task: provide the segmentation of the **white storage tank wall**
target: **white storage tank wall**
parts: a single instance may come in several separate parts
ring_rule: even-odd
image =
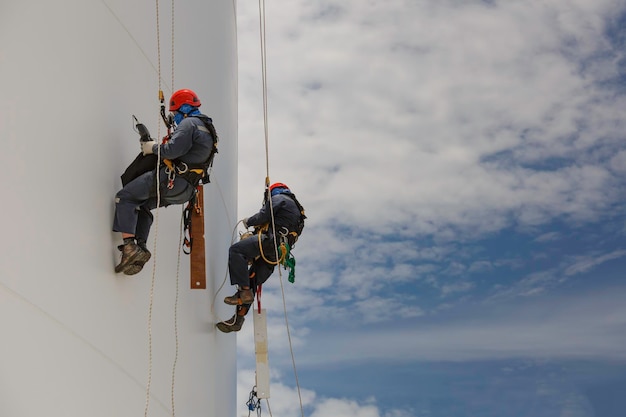
[[[154,1],[90,0],[27,0],[0,4],[0,164],[3,174],[0,181],[2,246],[0,268],[0,415],[13,417],[50,416],[143,416],[148,378],[151,383],[150,416],[170,416],[173,391],[177,416],[235,415],[236,377],[235,336],[215,333],[214,320],[231,316],[231,309],[215,301],[215,292],[226,275],[228,247],[236,220],[237,170],[237,75],[235,2],[191,0],[175,4],[174,88],[192,88],[203,101],[202,112],[212,117],[221,139],[210,185],[205,186],[207,262],[207,290],[189,290],[189,258],[183,254],[178,265],[181,205],[160,209],[151,233],[150,249],[157,238],[154,296],[150,297],[153,268],[152,259],[140,274],[129,278],[112,272],[118,257],[119,234],[111,232],[115,193],[121,186],[119,176],[139,151],[138,136],[132,129],[132,113],[145,123],[155,138],[159,132],[156,24],[156,6]],[[171,2],[160,2],[162,88],[167,99],[171,93]],[[149,359],[148,312],[152,300],[152,363]],[[178,334],[178,357],[174,382],[172,376]],[[174,321],[174,305],[178,293],[177,333]]]

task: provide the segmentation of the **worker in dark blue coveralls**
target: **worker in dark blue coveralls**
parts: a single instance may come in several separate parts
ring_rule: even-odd
[[[235,294],[224,299],[225,304],[237,306],[235,315],[230,319],[217,324],[218,329],[224,332],[239,331],[244,321],[244,317],[253,301],[256,287],[263,284],[270,277],[274,270],[278,240],[278,235],[276,241],[272,232],[272,210],[274,217],[274,221],[276,233],[288,236],[292,232],[300,233],[305,218],[294,195],[284,183],[275,183],[268,188],[272,199],[266,199],[260,211],[252,216],[242,220],[244,227],[258,227],[269,224],[267,230],[261,234],[261,243],[259,243],[259,237],[256,233],[233,244],[229,250],[229,261],[228,265],[231,285],[237,285],[238,290]],[[294,240],[288,243],[293,247]]]
[[[127,183],[116,195],[113,231],[122,233],[123,245],[119,246],[121,252],[121,261],[115,268],[116,273],[122,272],[127,275],[133,275],[140,272],[146,262],[150,259],[151,255],[146,246],[148,236],[153,220],[151,210],[157,207],[156,167]],[[176,126],[170,137],[166,142],[159,144],[152,140],[141,142],[142,155],[160,154],[161,161],[166,159],[191,166],[199,166],[209,159],[217,139],[207,127],[207,123],[212,123],[211,119],[199,112],[201,103],[196,93],[188,89],[183,89],[175,92],[170,99],[169,108]],[[195,186],[184,175],[172,175],[166,165],[162,164],[158,171],[159,179],[159,194],[160,206],[185,203],[191,199],[195,192]]]

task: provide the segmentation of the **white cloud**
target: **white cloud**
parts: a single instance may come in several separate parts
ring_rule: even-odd
[[[565,275],[572,275],[582,273],[588,271],[593,268],[606,262],[626,256],[626,250],[616,250],[609,253],[603,254],[598,256],[597,254],[594,256],[581,256],[577,257],[574,263],[566,268],[564,272]]]
[[[473,254],[462,254],[462,243],[511,227],[543,235],[537,241],[552,238],[536,228],[554,220],[577,223],[599,220],[619,198],[619,154],[614,152],[626,126],[620,111],[626,100],[601,86],[602,82],[616,75],[616,60],[623,51],[614,50],[604,35],[606,19],[620,7],[611,1],[507,2],[364,2],[295,2],[267,9],[267,47],[271,180],[288,182],[308,211],[307,227],[295,250],[297,291],[289,295],[299,312],[310,305],[311,317],[333,317],[345,313],[345,304],[376,297],[381,306],[397,302],[393,295],[382,293],[392,285],[419,282],[439,290],[441,295],[460,294],[474,288],[462,275],[519,262],[519,258],[471,260]],[[265,172],[257,7],[239,6],[240,78],[240,211],[243,218],[259,208]],[[531,274],[513,288],[499,288],[499,295],[539,294],[557,284],[563,270]],[[417,306],[408,314],[419,314],[424,307]]]
[[[584,255],[580,255],[569,258],[561,265],[543,270],[538,270],[516,281],[511,285],[506,287],[496,286],[490,299],[511,299],[517,297],[533,296],[544,293],[557,287],[568,281],[572,276],[590,271],[594,268],[605,263],[626,256],[626,250],[616,250],[606,253],[595,251]]]
[[[310,390],[300,387],[300,392],[294,387],[287,386],[282,381],[283,377],[280,373],[274,372],[271,377],[270,390],[270,398],[260,400],[262,413],[268,413],[268,403],[273,415],[280,416],[294,416],[301,415],[304,408],[305,414],[314,417],[323,417],[327,416],[342,417],[408,417],[412,414],[405,410],[393,409],[385,413],[381,412],[374,397],[362,403],[346,398],[330,398],[322,397]],[[243,405],[250,399],[251,392],[255,384],[255,371],[246,369],[238,370],[237,400],[239,416],[248,417],[248,408]],[[259,400],[253,395],[255,403]],[[257,412],[253,410],[252,415]]]
[[[538,236],[535,240],[538,242],[547,242],[559,240],[561,237],[560,233],[556,232],[548,232]]]
[[[318,1],[296,0],[279,5],[267,4],[267,48],[270,180],[288,183],[308,211],[307,227],[294,252],[297,259],[296,285],[285,288],[296,345],[296,358],[307,366],[328,362],[401,357],[411,360],[485,360],[514,357],[623,358],[620,328],[625,324],[622,304],[610,294],[598,293],[581,298],[543,300],[546,295],[578,274],[623,255],[617,250],[585,252],[522,277],[493,283],[468,280],[468,275],[516,269],[527,265],[521,252],[497,256],[475,247],[476,241],[508,229],[522,231],[544,249],[565,241],[568,232],[541,229],[550,222],[576,226],[602,220],[622,198],[626,98],[607,87],[607,82],[620,75],[618,63],[626,55],[605,37],[607,21],[624,7],[613,0],[503,1]],[[259,208],[266,173],[261,88],[257,6],[239,3],[240,111],[239,151],[240,217],[248,216]],[[316,399],[319,415],[383,415],[375,405],[339,399]],[[267,285],[264,302],[275,315],[269,326],[284,327],[277,317],[283,306],[275,276]],[[286,368],[288,348],[284,329],[270,329],[275,362]],[[487,307],[478,312],[457,302],[475,291],[486,291]],[[240,334],[240,348],[251,352],[251,325]],[[423,290],[432,296],[432,305],[419,305],[417,292]],[[362,347],[358,356],[347,347],[346,339]],[[311,349],[323,345],[324,353]],[[552,256],[546,251],[533,256]]]
[[[357,416],[358,417],[379,417],[380,415],[378,408],[374,405],[361,405],[354,401],[338,399],[326,399],[318,404],[315,410],[311,415],[311,417],[324,417],[328,416],[347,417]]]
[[[623,346],[626,341],[621,330],[626,324],[626,310],[622,302],[623,288],[573,297],[532,298],[523,303],[510,304],[501,303],[445,312],[448,319],[430,323],[417,320],[403,319],[393,325],[385,325],[358,330],[342,328],[338,329],[316,329],[314,340],[310,340],[301,354],[301,363],[311,367],[321,362],[327,365],[337,362],[342,363],[380,361],[384,362],[423,361],[473,361],[521,358],[540,359],[544,358],[563,359],[625,359]],[[352,346],[359,346],[359,356],[354,355]],[[325,346],[323,355],[315,352],[320,346]]]
[[[374,323],[403,319],[409,319],[424,315],[424,312],[418,307],[412,306],[406,303],[406,294],[399,294],[396,299],[378,297],[374,296],[362,301],[358,301],[354,303],[354,307],[363,324]]]
[[[604,192],[615,179],[607,163],[581,160],[592,146],[618,146],[606,138],[620,137],[626,126],[619,110],[626,102],[597,84],[616,74],[614,61],[600,56],[624,52],[612,50],[603,34],[603,21],[618,5],[611,1],[583,2],[501,2],[491,6],[483,2],[320,2],[314,4],[298,1],[267,11],[271,177],[289,183],[306,204],[312,225],[330,222],[370,229],[374,234],[407,231],[426,234],[484,233],[510,226],[513,218],[522,224],[538,225],[563,216],[578,220],[596,217],[617,196]],[[242,74],[240,108],[241,183],[244,190],[260,190],[265,175],[260,92],[260,72],[256,10],[240,8],[240,64]],[[531,168],[532,164],[544,164],[548,158],[562,158],[566,166],[548,169]],[[257,208],[257,195],[242,199],[242,214]]]

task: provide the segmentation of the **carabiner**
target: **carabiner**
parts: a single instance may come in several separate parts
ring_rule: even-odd
[[[176,165],[176,168],[178,175],[186,173],[189,169],[187,164],[181,161],[180,163]],[[184,166],[184,169],[181,169],[180,167],[181,165]]]
[[[166,172],[168,176],[168,182],[167,189],[173,189],[174,185],[175,176],[176,176],[175,172],[171,171],[168,172],[168,169],[166,169]]]

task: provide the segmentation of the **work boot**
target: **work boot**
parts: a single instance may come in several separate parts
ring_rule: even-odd
[[[142,270],[144,265],[148,262],[151,257],[151,254],[147,248],[143,247],[139,244],[141,250],[141,254],[136,258],[134,262],[126,267],[123,271],[125,275],[133,275],[138,273]]]
[[[131,265],[135,262],[142,258],[143,250],[134,242],[130,241],[122,245],[118,246],[118,248],[122,253],[121,261],[115,268],[115,272],[118,273],[124,271],[127,267]]]
[[[216,324],[216,327],[221,331],[225,333],[236,332],[240,330],[245,320],[245,317],[236,314],[228,320],[223,321]]]
[[[147,245],[146,241],[145,241],[141,239],[137,239],[137,245],[144,251],[149,253],[148,248],[147,250]]]
[[[229,296],[224,298],[224,303],[231,305],[236,305],[251,304],[254,300],[254,295],[251,289],[239,289],[233,296]]]

